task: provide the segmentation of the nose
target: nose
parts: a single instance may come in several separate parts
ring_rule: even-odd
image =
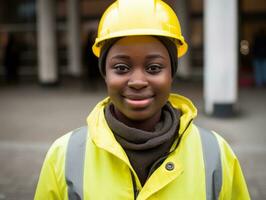
[[[136,70],[135,70],[131,73],[130,78],[128,82],[128,86],[131,88],[139,90],[140,89],[144,88],[148,86],[148,82],[146,78],[145,72],[144,72],[140,69]]]

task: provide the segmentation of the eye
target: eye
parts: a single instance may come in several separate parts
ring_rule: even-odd
[[[146,71],[151,74],[156,74],[160,72],[161,72],[161,71],[163,67],[162,65],[158,64],[151,64],[147,66]]]
[[[127,73],[130,69],[130,67],[128,65],[121,63],[117,64],[116,63],[113,67],[113,69],[114,69],[116,73],[121,74]]]

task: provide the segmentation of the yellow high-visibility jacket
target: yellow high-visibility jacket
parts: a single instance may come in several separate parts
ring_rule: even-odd
[[[204,162],[202,144],[198,128],[192,123],[197,114],[197,110],[189,100],[182,96],[171,94],[169,98],[169,102],[182,113],[180,120],[179,136],[173,146],[169,155],[147,180],[144,186],[141,186],[140,182],[134,170],[131,165],[125,152],[116,140],[105,119],[104,112],[104,108],[111,100],[107,98],[99,102],[87,118],[88,128],[88,135],[86,136],[84,156],[83,175],[80,181],[82,186],[82,195],[84,200],[105,200],[109,199],[122,200],[131,200],[135,199],[142,200],[169,200],[173,199],[190,200],[204,200],[213,198],[207,198],[206,189],[206,166]],[[41,172],[35,195],[35,200],[42,200],[69,199],[69,187],[67,186],[65,173],[67,169],[65,165],[69,139],[72,133],[71,132],[56,140],[50,148],[46,156]],[[246,184],[238,161],[235,155],[229,146],[223,138],[217,134],[213,133],[218,142],[220,150],[221,173],[221,188],[219,191],[219,199],[228,200],[246,200],[250,199]],[[72,167],[75,168],[76,163],[71,163]],[[138,191],[138,195],[134,192],[134,188]],[[79,186],[72,185],[74,188]]]

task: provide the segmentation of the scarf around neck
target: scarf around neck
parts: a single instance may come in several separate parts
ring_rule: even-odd
[[[173,108],[169,102],[162,108],[162,112],[160,121],[156,125],[154,131],[147,131],[130,127],[125,124],[121,122],[115,117],[114,110],[114,105],[110,103],[105,109],[105,118],[117,141],[122,147],[125,151],[132,166],[136,172],[143,186],[150,172],[150,169],[153,163],[165,155],[169,152],[172,145],[178,135],[179,121],[180,115],[180,111]]]

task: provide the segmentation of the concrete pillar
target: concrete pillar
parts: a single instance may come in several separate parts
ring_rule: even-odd
[[[37,15],[38,49],[38,72],[39,80],[41,84],[54,84],[58,82],[57,60],[56,41],[56,29],[55,0],[37,0]]]
[[[80,76],[82,71],[81,52],[80,24],[79,15],[79,1],[77,0],[68,0],[68,39],[69,43],[68,54],[68,61],[69,59],[68,66],[68,70],[71,75],[76,76]]]
[[[237,13],[238,9],[237,0],[204,0],[204,73],[204,87],[205,109],[205,113],[222,117],[231,116],[235,111],[237,99],[237,88],[238,50],[237,46],[238,42],[238,25]]]
[[[178,18],[180,22],[182,33],[183,34],[186,41],[187,41],[188,45],[190,44],[190,35],[189,18],[188,3],[190,3],[186,0],[177,0],[179,1],[175,1],[174,8],[174,9],[177,14]],[[183,78],[188,79],[191,74],[190,52],[190,49],[188,49],[188,52],[182,57],[178,60],[178,69],[177,74]]]

